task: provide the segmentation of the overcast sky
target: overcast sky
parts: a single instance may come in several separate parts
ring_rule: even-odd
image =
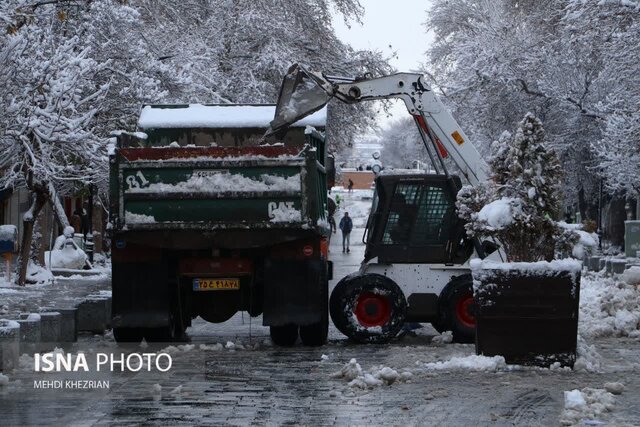
[[[391,64],[399,71],[417,71],[420,63],[424,62],[425,53],[433,39],[433,35],[428,33],[424,23],[426,19],[426,11],[430,6],[432,0],[396,0],[392,1],[378,0],[359,0],[365,10],[365,14],[362,20],[363,24],[352,23],[351,28],[347,28],[340,16],[334,20],[334,27],[339,38],[357,49],[365,49],[378,50],[389,57],[393,51],[397,53],[397,58],[391,59]],[[393,116],[397,118],[407,113],[406,109],[403,104],[399,103],[392,109]],[[388,123],[394,119],[381,115],[380,119],[383,125]]]

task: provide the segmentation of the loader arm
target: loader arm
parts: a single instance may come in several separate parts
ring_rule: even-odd
[[[443,158],[449,156],[471,185],[475,186],[488,178],[487,165],[455,120],[424,79],[423,75],[416,73],[399,73],[382,77],[348,78],[332,76],[306,70],[296,63],[289,70],[283,81],[274,119],[267,134],[273,134],[323,107],[334,97],[345,103],[358,103],[363,101],[391,99],[401,99],[415,120],[426,148],[437,171],[446,170]]]

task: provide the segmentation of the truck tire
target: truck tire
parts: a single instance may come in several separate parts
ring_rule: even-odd
[[[117,343],[140,343],[143,337],[142,330],[139,328],[126,328],[116,327],[112,330],[114,338]]]
[[[365,343],[385,343],[394,338],[403,326],[406,314],[407,305],[405,297],[401,289],[390,279],[384,276],[376,274],[348,276],[340,281],[332,292],[329,305],[331,317],[336,327],[345,335],[356,342]]]
[[[322,317],[320,322],[313,324],[300,326],[299,332],[302,343],[306,346],[321,346],[327,343],[329,321],[328,318],[328,283],[325,275],[322,279],[323,283],[322,284],[323,288],[321,293],[323,302],[322,307]]]
[[[292,346],[296,343],[298,335],[298,326],[293,324],[287,324],[289,325],[275,326],[270,326],[270,335],[273,343],[279,346],[283,346],[287,347]]]
[[[169,325],[163,327],[151,328],[144,328],[142,332],[147,342],[167,342],[169,343],[185,341],[185,330],[180,319],[173,313],[169,318]]]
[[[434,328],[440,332],[451,330],[453,335],[453,341],[459,343],[475,343],[475,305],[473,299],[473,292],[471,275],[463,275],[452,280],[445,288],[441,294],[439,300],[439,316],[437,322],[433,323]]]

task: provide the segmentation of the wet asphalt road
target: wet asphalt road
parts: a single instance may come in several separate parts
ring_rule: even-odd
[[[446,361],[455,356],[474,355],[474,346],[430,343],[435,332],[428,326],[418,331],[418,337],[405,337],[387,346],[352,345],[331,325],[329,345],[318,348],[293,347],[285,349],[274,347],[268,339],[268,329],[261,326],[259,319],[249,320],[248,316],[237,315],[228,323],[215,325],[198,321],[188,331],[191,341],[187,346],[168,348],[168,344],[146,347],[119,348],[108,333],[104,336],[83,335],[69,351],[86,353],[90,361],[96,353],[115,353],[166,351],[172,355],[173,367],[167,372],[96,372],[92,365],[89,373],[33,373],[33,362],[27,359],[22,369],[9,375],[10,383],[0,388],[0,425],[240,425],[448,425],[557,426],[563,406],[563,391],[586,387],[602,388],[605,382],[620,381],[626,385],[626,392],[616,398],[614,410],[597,419],[612,425],[640,425],[640,342],[636,339],[607,338],[594,342],[601,365],[598,372],[525,369],[477,372],[466,369],[437,371],[423,367],[424,362]],[[412,373],[411,380],[363,390],[349,386],[347,379],[331,377],[354,357],[366,372],[384,366]],[[75,378],[110,381],[108,390],[34,390],[33,380],[44,379]],[[337,245],[340,239],[333,239],[331,256],[336,263],[336,278],[357,270],[363,248],[354,235],[352,253],[343,255]]]

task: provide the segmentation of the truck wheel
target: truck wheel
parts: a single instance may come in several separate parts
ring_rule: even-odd
[[[475,315],[475,304],[473,299],[472,280],[470,275],[466,275],[457,278],[449,283],[441,295],[439,303],[439,319],[433,326],[440,332],[448,330],[452,330],[454,342],[461,343],[474,343],[476,322]]]
[[[142,331],[147,342],[176,342],[184,340],[184,336],[185,328],[181,326],[181,322],[172,314],[169,318],[169,324],[168,326],[153,328],[146,328]]]
[[[323,287],[322,298],[324,302],[322,306],[322,317],[320,322],[314,324],[301,326],[299,332],[302,343],[306,346],[321,346],[327,343],[328,331],[329,322],[328,317],[328,284],[325,279]]]
[[[341,280],[332,292],[330,300],[330,313],[335,326],[345,335],[356,342],[367,343],[385,343],[394,338],[403,326],[406,314],[407,303],[404,295],[400,288],[390,279],[384,276],[376,274],[368,274],[364,275],[349,276]]]
[[[142,332],[140,328],[125,328],[117,327],[112,330],[115,341],[119,343],[139,343],[143,337]]]
[[[298,334],[298,325],[289,324],[288,325],[278,326],[270,326],[270,335],[273,343],[279,346],[293,346],[297,340]]]

